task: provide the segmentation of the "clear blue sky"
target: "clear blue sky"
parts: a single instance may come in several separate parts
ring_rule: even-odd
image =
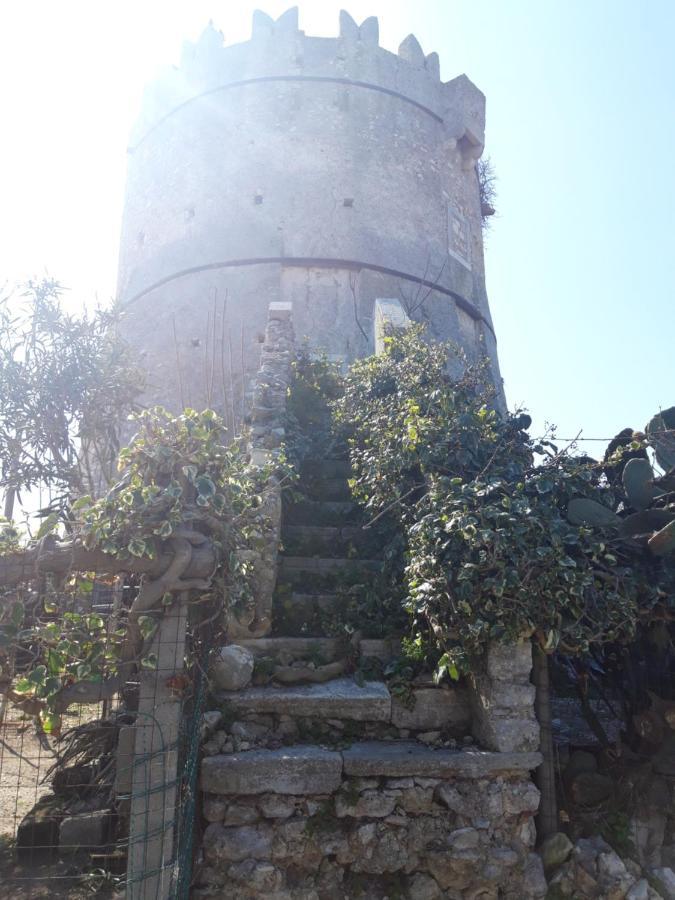
[[[675,2],[668,0],[355,0],[346,7],[358,21],[373,14],[380,16],[381,43],[393,51],[409,32],[415,33],[426,52],[438,51],[444,80],[465,71],[488,96],[487,150],[498,173],[498,212],[487,245],[488,287],[509,403],[528,405],[540,430],[545,421],[558,422],[561,436],[607,436],[628,425],[642,427],[655,409],[675,404],[675,174]],[[210,17],[230,41],[247,39],[253,3],[218,0],[119,0],[115,5],[96,0],[25,0],[3,4],[0,13],[0,116],[3,137],[0,146],[0,284],[46,270],[72,288],[73,302],[113,296],[124,177],[126,139],[145,83],[161,65],[177,61],[183,38],[194,39]],[[301,26],[309,34],[336,35],[339,3],[309,0],[300,6]],[[287,8],[285,3],[261,1],[262,8],[275,16]]]

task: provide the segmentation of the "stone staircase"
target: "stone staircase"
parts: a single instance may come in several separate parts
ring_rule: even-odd
[[[376,540],[363,526],[348,489],[349,465],[345,459],[329,458],[304,465],[297,494],[284,502],[281,527],[282,541],[270,636],[235,641],[254,657],[253,683],[237,691],[219,691],[214,698],[219,709],[209,714],[201,773],[205,830],[202,845],[205,867],[197,879],[207,898],[220,889],[235,900],[265,896],[279,900],[338,900],[398,896],[412,900],[503,897],[512,900],[541,897],[542,867],[532,852],[535,835],[532,817],[538,805],[538,793],[529,776],[541,759],[531,743],[480,751],[471,737],[473,718],[468,688],[415,681],[407,696],[391,691],[383,678],[364,680],[344,658],[349,641],[332,629],[346,604],[372,590],[384,566]],[[370,635],[367,622],[354,647],[361,665],[376,671],[400,654],[399,642]],[[503,676],[496,661],[486,674],[485,697]],[[300,667],[315,683],[279,683],[280,677],[291,680]],[[505,707],[508,725],[519,726]],[[530,674],[524,659],[521,680]]]
[[[346,637],[325,637],[321,615],[339,614],[339,608],[348,598],[368,589],[383,567],[376,538],[362,527],[359,510],[351,499],[348,483],[351,468],[345,458],[329,458],[304,464],[297,491],[283,505],[281,550],[271,636],[235,642],[252,653],[257,662],[283,666],[289,678],[294,666],[306,666],[318,672],[346,655]],[[327,740],[340,740],[349,722],[348,732],[356,737],[355,723],[361,723],[359,736],[388,740],[407,739],[420,733],[425,740],[453,746],[469,741],[470,714],[467,693],[464,688],[440,689],[430,683],[416,687],[411,698],[393,697],[383,679],[363,681],[352,676],[349,667],[328,680],[301,684],[255,683],[241,690],[218,692],[218,699],[228,709],[228,717],[266,726],[271,716],[308,724],[322,733]],[[383,666],[401,651],[397,641],[378,638],[360,637],[356,649],[360,660],[377,660]],[[288,727],[280,737],[272,726],[267,735],[271,742],[288,739]]]
[[[321,618],[338,617],[342,606],[349,596],[367,588],[382,570],[382,560],[378,558],[379,548],[375,537],[362,527],[359,511],[352,501],[348,484],[350,469],[348,461],[342,457],[307,462],[302,468],[298,493],[299,497],[285,501],[282,523],[282,551],[280,555],[273,623],[273,633],[288,636],[323,636],[325,629],[321,627]]]

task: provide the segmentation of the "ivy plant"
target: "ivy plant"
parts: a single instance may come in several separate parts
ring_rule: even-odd
[[[100,551],[115,559],[114,571],[136,572],[138,563],[174,553],[176,539],[197,546],[207,542],[213,552],[214,568],[210,579],[211,591],[228,605],[245,603],[251,594],[252,564],[261,536],[260,512],[271,473],[268,468],[251,466],[244,441],[230,442],[224,421],[215,412],[187,410],[177,417],[158,407],[135,416],[138,431],[130,445],[119,453],[120,480],[99,500],[82,496],[72,507],[77,518],[74,538],[66,545],[53,544],[65,554]],[[14,591],[15,600],[4,604],[0,624],[0,664],[4,666],[2,690],[26,712],[39,713],[47,730],[56,728],[74,686],[108,684],[118,689],[115,679],[141,651],[140,665],[153,667],[153,655],[147,652],[163,607],[173,604],[173,592],[168,588],[152,606],[135,615],[135,600],[111,630],[100,616],[92,614],[87,598],[93,589],[94,573],[76,571],[57,584],[48,578],[38,598]],[[0,553],[16,551],[18,538],[6,522],[0,531]],[[18,677],[12,677],[12,663],[30,647],[31,664],[18,666]],[[137,634],[139,641],[132,641],[130,656],[130,634]]]
[[[437,676],[458,678],[491,641],[509,642],[533,637],[547,653],[559,647],[570,653],[582,653],[595,643],[629,640],[640,617],[674,600],[675,588],[672,559],[646,553],[643,544],[618,532],[614,520],[630,511],[618,482],[607,475],[632,447],[626,447],[602,464],[557,447],[552,440],[534,440],[527,432],[531,419],[521,412],[502,416],[494,409],[494,392],[485,364],[464,364],[464,376],[454,380],[448,373],[448,355],[459,351],[446,345],[428,343],[420,326],[387,338],[385,354],[355,362],[346,377],[344,396],[336,402],[336,413],[349,435],[354,475],[352,490],[373,516],[389,517],[404,538],[406,605],[412,621],[413,641],[424,644],[437,667]],[[606,512],[606,522],[588,522],[568,513],[569,506],[583,500]]]

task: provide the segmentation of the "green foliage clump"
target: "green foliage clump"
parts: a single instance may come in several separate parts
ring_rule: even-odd
[[[0,516],[0,555],[8,554],[19,549],[20,545],[20,534],[13,522]]]
[[[119,310],[96,309],[92,314],[69,314],[62,303],[63,288],[53,279],[27,283],[21,297],[8,296],[0,298],[0,394],[3,400],[0,412],[0,490],[5,493],[5,516],[11,516],[15,497],[23,491],[47,486],[50,492],[50,510],[67,519],[71,496],[91,492],[99,479],[105,484],[112,473],[119,444],[117,438],[118,425],[134,407],[143,380],[140,372],[118,332]]]
[[[202,528],[207,534],[215,529],[216,537],[232,536],[249,508],[262,503],[260,492],[269,474],[265,469],[250,468],[244,448],[238,443],[230,443],[224,421],[212,409],[199,412],[187,408],[181,416],[175,416],[160,407],[135,415],[140,429],[129,445],[120,451],[118,465],[123,474],[122,479],[110,489],[105,497],[94,502],[88,497],[81,498],[75,505],[82,518],[81,534],[85,546],[90,549],[99,548],[122,559],[147,556],[154,559],[161,543],[181,529]]]
[[[355,362],[345,380],[344,397],[336,403],[338,416],[350,433],[354,493],[373,514],[391,517],[405,540],[407,604],[417,639],[438,658],[438,676],[458,677],[490,641],[510,642],[533,636],[546,651],[585,652],[592,644],[630,639],[640,615],[674,599],[673,565],[647,553],[639,541],[619,535],[613,521],[591,525],[567,516],[568,505],[581,499],[592,502],[618,520],[630,507],[621,483],[603,474],[603,464],[559,449],[549,440],[535,441],[525,432],[531,420],[523,414],[501,416],[493,407],[494,393],[484,365],[467,365],[460,380],[453,380],[447,372],[449,346],[428,344],[420,327],[389,339],[384,355]],[[621,454],[604,468],[620,465]]]
[[[173,553],[172,541],[177,538],[196,546],[207,541],[214,552],[213,591],[231,607],[247,602],[251,598],[254,573],[252,561],[265,528],[264,495],[272,472],[266,467],[252,466],[242,442],[230,443],[224,421],[214,412],[187,410],[177,417],[158,407],[136,417],[140,429],[130,445],[118,454],[122,478],[100,501],[83,496],[73,506],[75,533],[70,547],[102,552],[128,562],[132,572],[134,560]],[[32,599],[30,611],[24,601],[6,605],[0,620],[0,666],[30,648],[32,664],[3,688],[25,710],[40,715],[46,730],[58,728],[62,692],[78,681],[102,682],[118,673],[129,644],[133,606],[112,630],[100,616],[87,613],[93,586],[94,573],[70,573],[58,587],[49,581],[44,595]],[[132,624],[144,642],[152,638],[160,614],[175,598],[169,589]],[[0,525],[0,553],[18,549],[16,535],[9,525]],[[139,665],[152,668],[156,663],[153,654],[143,653]]]
[[[330,406],[342,393],[342,378],[339,366],[324,356],[313,358],[307,347],[302,347],[293,364],[293,376],[288,395],[286,408],[287,424],[286,450],[289,458],[296,465],[309,458],[320,458],[332,454],[339,439],[334,427]]]

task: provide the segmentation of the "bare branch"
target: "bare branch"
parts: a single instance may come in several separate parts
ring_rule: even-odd
[[[355,321],[364,339],[368,344],[369,338],[362,325],[359,318],[358,311],[357,284],[357,277],[356,273],[350,272],[349,275],[349,284],[353,302],[353,308]]]

